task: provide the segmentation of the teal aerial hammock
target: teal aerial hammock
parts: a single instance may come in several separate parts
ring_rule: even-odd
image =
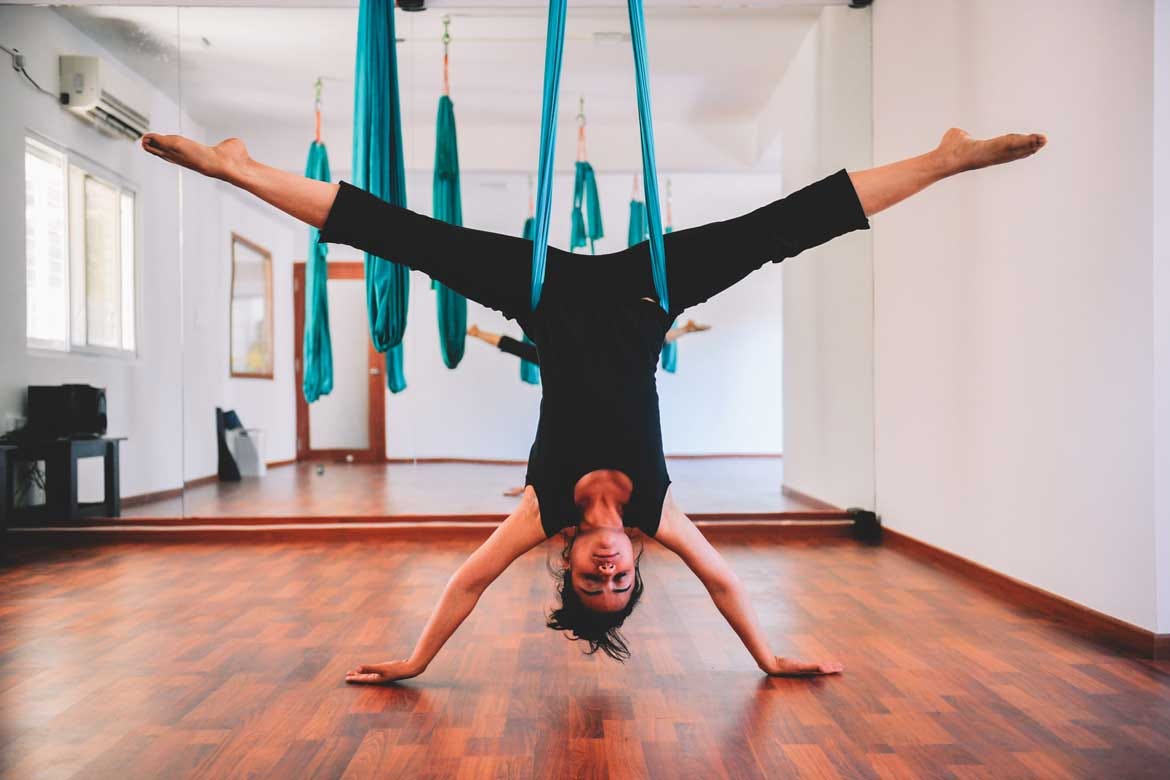
[[[586,119],[584,111],[584,97],[581,96],[579,106],[577,159],[575,165],[573,205],[571,219],[570,251],[588,245],[591,253],[595,254],[595,242],[604,236],[599,195],[594,168],[587,162],[586,133]]]
[[[433,181],[433,215],[435,219],[462,226],[461,197],[456,129],[453,105],[450,95],[448,57],[450,40],[449,17],[443,17],[443,92],[438,105],[436,148]],[[467,323],[467,303],[465,297],[432,279],[432,288],[436,291],[437,315],[442,359],[448,368],[453,369],[458,365],[464,354]]]
[[[553,160],[555,148],[560,77],[563,63],[565,24],[567,0],[551,0],[549,8],[538,174],[530,300],[533,311],[539,306],[545,274],[551,213]],[[652,274],[659,303],[665,311],[670,312],[666,272],[666,264],[655,161],[647,60],[644,12],[641,0],[627,0],[633,47],[646,197]]]
[[[305,319],[302,350],[302,392],[307,403],[314,403],[320,396],[329,394],[333,386],[333,369],[327,297],[327,245],[319,241],[320,230],[310,225],[308,259],[306,271]],[[331,177],[326,149],[321,139],[321,100],[322,82],[319,77],[315,84],[315,138],[310,147],[305,174],[307,178],[329,183]]]
[[[526,360],[521,360],[520,371],[520,376],[523,382],[534,385],[540,384],[540,370],[538,365]],[[531,191],[530,190],[529,203],[529,211],[530,215],[525,221],[522,233],[522,239],[532,240],[535,227],[535,218],[531,216],[533,207]],[[522,341],[527,344],[533,343],[525,333]],[[531,178],[529,187],[531,189]]]
[[[661,366],[666,372],[675,373],[677,369],[678,351],[678,345],[676,340],[664,344],[661,353]],[[666,184],[666,220],[665,233],[670,233],[673,229],[672,200],[672,191],[671,182],[668,177]],[[672,330],[677,324],[677,320],[671,326]]]
[[[406,191],[397,67],[393,0],[360,0],[355,75],[355,95],[352,174],[355,185],[396,206],[406,207]],[[389,389],[396,393],[405,389],[402,340],[406,329],[410,279],[409,268],[366,254],[365,271],[370,336],[376,349],[386,353],[386,376]]]
[[[628,246],[632,246],[647,240],[648,234],[647,210],[644,202],[638,199],[638,183],[636,175],[630,203],[630,212],[628,234]],[[675,373],[677,366],[677,342],[664,343],[661,353],[661,365],[666,372]],[[667,181],[667,223],[664,231],[668,233],[672,231],[672,226],[670,196],[670,182]],[[676,323],[671,325],[672,330]]]

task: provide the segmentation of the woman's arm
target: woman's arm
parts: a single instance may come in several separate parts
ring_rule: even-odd
[[[675,328],[670,329],[667,333],[664,339],[664,343],[668,344],[673,342],[687,334],[705,331],[711,329],[711,325],[699,324],[692,320],[688,320],[685,325]]]
[[[774,656],[745,590],[739,579],[716,549],[711,545],[688,517],[679,510],[668,493],[658,531],[654,538],[680,557],[705,586],[716,606],[743,643],[761,670],[770,675],[785,676],[800,676],[838,673],[844,669],[836,662],[810,663]]]
[[[475,323],[468,327],[467,332],[468,335],[481,340],[493,346],[499,347],[501,335],[479,329]]]
[[[516,340],[510,337],[481,330],[473,323],[467,330],[468,335],[479,339],[496,347],[501,351],[540,366],[538,349],[531,343]]]
[[[422,673],[451,636],[472,611],[486,588],[518,557],[545,540],[535,492],[527,487],[522,503],[461,566],[450,579],[408,659],[377,664],[362,665],[346,673],[346,681],[353,683],[382,683],[414,677]]]

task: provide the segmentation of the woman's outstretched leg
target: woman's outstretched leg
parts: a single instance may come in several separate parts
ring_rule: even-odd
[[[148,152],[165,160],[209,177],[219,179],[251,193],[291,216],[316,228],[322,228],[339,190],[339,184],[318,181],[259,163],[250,157],[242,141],[236,138],[228,139],[214,146],[207,146],[178,135],[162,135],[151,133],[143,137],[142,146]]]
[[[299,220],[322,230],[322,241],[345,244],[423,272],[466,297],[520,321],[528,315],[531,271],[531,242],[518,238],[450,225],[392,205],[347,184],[324,183],[259,163],[250,157],[242,141],[231,138],[215,146],[207,146],[180,136],[149,134],[143,138],[143,148],[158,157],[241,188]]]
[[[935,182],[961,172],[1017,160],[1032,155],[1046,144],[1043,134],[1011,134],[980,141],[971,139],[965,131],[954,129],[948,131],[937,148],[916,157],[871,169],[850,173],[842,170],[755,211],[737,218],[672,233],[665,236],[668,278],[672,313],[676,316],[689,307],[707,300],[767,263],[790,258],[851,231],[869,227],[867,218],[917,193]],[[644,244],[635,249],[643,253],[648,269],[649,255]]]
[[[1045,145],[1047,140],[1043,134],[1008,134],[985,140],[974,140],[962,129],[952,128],[945,135],[937,148],[925,154],[894,163],[848,174],[867,218],[919,192],[941,179],[963,172],[1022,159],[1035,153]]]

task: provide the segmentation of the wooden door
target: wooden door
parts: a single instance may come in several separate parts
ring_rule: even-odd
[[[297,460],[325,460],[359,462],[385,462],[385,400],[383,356],[375,351],[365,326],[364,264],[359,261],[329,261],[327,289],[330,301],[331,337],[334,360],[334,386],[330,395],[323,396],[310,407],[303,395],[303,337],[305,322],[306,264],[301,262],[294,263],[294,337],[297,410]]]

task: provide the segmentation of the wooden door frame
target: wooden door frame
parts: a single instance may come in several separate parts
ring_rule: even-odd
[[[304,261],[295,261],[293,270],[295,382],[294,393],[296,397],[296,457],[297,461],[316,460],[348,461],[351,457],[354,462],[386,462],[385,423],[385,394],[382,356],[374,349],[372,342],[367,337],[369,410],[368,425],[370,447],[364,450],[344,449],[310,449],[309,406],[303,395],[303,335],[305,324],[305,311],[306,265]],[[329,279],[364,280],[364,261],[330,261],[327,265]]]

